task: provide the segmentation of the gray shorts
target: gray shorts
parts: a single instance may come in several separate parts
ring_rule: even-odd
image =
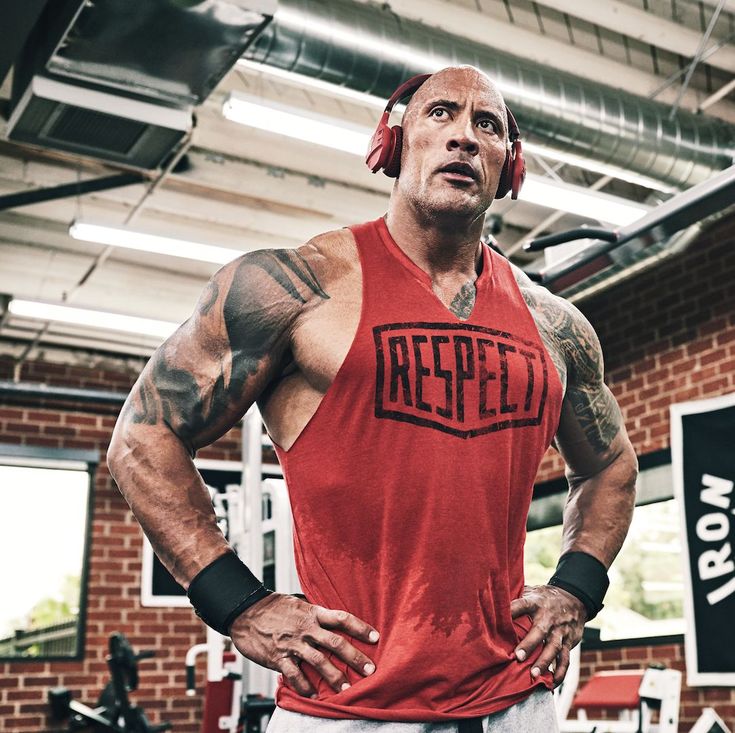
[[[459,725],[458,721],[426,723],[322,718],[289,711],[276,707],[265,733],[458,733]],[[553,694],[545,688],[539,686],[529,697],[507,709],[485,716],[482,720],[482,733],[558,733],[558,729]]]

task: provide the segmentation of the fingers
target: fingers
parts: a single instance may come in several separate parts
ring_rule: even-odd
[[[374,662],[350,642],[354,639],[373,644],[380,638],[378,632],[369,625],[346,611],[329,609],[311,604],[289,595],[274,593],[252,607],[254,611],[240,615],[232,625],[231,636],[234,644],[244,656],[261,665],[281,672],[285,683],[301,695],[311,696],[317,694],[301,667],[303,663],[310,665],[331,688],[339,692],[351,686],[345,674],[352,673],[336,660],[341,660],[361,675],[366,676],[376,671]]]
[[[323,651],[303,642],[295,651],[295,656],[302,660],[314,668],[327,683],[337,692],[347,689],[350,685],[344,673],[337,668]]]
[[[316,692],[313,687],[296,662],[291,656],[286,656],[281,658],[276,668],[280,671],[288,685],[299,694],[306,697],[316,696]]]
[[[517,646],[515,652],[516,656],[519,661],[524,661],[539,644],[543,643],[545,637],[547,632],[538,625],[534,625],[527,634],[520,642]]]
[[[517,599],[512,600],[510,605],[511,617],[515,619],[523,615],[531,614],[536,611],[538,607],[536,603],[527,597],[522,597]]]
[[[536,678],[548,671],[550,666],[554,663],[561,652],[563,647],[563,640],[561,634],[557,632],[552,634],[547,637],[544,647],[531,670],[531,677]]]
[[[319,630],[311,634],[309,640],[326,650],[333,653],[360,674],[364,676],[371,674],[375,671],[375,666],[371,659],[351,644],[342,636],[321,628]]]
[[[567,645],[563,644],[562,648],[557,658],[556,668],[555,668],[553,677],[555,686],[560,685],[563,681],[569,667],[570,659],[570,651]]]
[[[348,612],[343,610],[335,610],[317,606],[317,620],[322,627],[329,629],[337,629],[346,632],[348,635],[366,642],[373,643],[377,642],[379,638],[379,633],[369,625]]]

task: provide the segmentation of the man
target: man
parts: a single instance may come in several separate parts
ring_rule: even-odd
[[[622,545],[632,514],[637,463],[616,403],[604,383],[600,346],[592,327],[572,305],[544,290],[479,241],[485,213],[494,198],[508,150],[508,119],[501,95],[484,74],[471,67],[451,67],[434,74],[415,92],[404,114],[400,169],[384,219],[318,236],[299,249],[254,252],[224,267],[212,278],[193,315],[151,358],[122,411],[109,452],[110,469],[162,561],[188,592],[200,616],[231,637],[246,657],[283,674],[269,731],[416,733],[420,731],[554,730],[551,688],[562,680],[586,620],[600,609],[608,568]],[[293,510],[296,559],[305,599],[268,591],[232,554],[217,527],[207,492],[190,456],[226,432],[256,399],[283,466]],[[567,463],[570,492],[565,511],[562,561],[549,585],[524,588],[522,562],[525,522],[538,463],[552,441]]]

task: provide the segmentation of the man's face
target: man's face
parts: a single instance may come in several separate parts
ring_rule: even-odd
[[[404,132],[400,174],[398,182],[401,192],[416,208],[430,218],[477,218],[491,205],[497,189],[506,153],[507,125],[504,100],[498,91],[486,77],[473,68],[461,67],[446,69],[432,76],[414,95],[404,115]]]

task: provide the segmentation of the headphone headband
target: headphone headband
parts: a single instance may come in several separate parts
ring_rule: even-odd
[[[432,74],[421,74],[410,78],[402,84],[396,89],[388,100],[385,108],[385,112],[391,112],[395,104],[416,91],[420,86],[432,76]]]

